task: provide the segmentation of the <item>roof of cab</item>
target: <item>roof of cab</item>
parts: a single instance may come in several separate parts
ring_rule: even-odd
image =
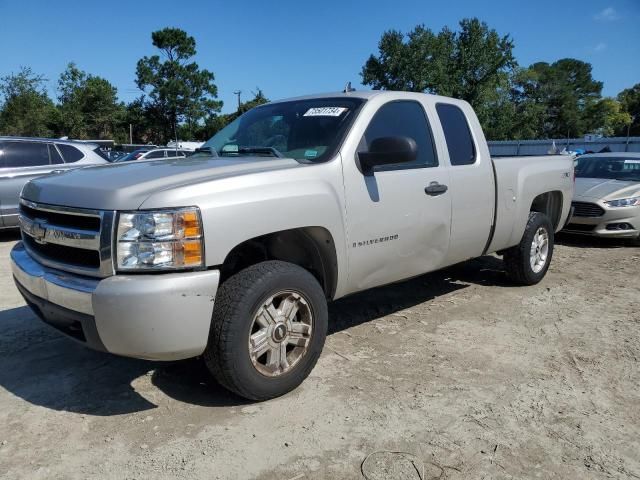
[[[358,91],[356,90],[348,92],[341,91],[339,92],[329,92],[313,94],[276,100],[269,103],[276,103],[317,99],[328,98],[350,98],[369,99],[380,96],[388,96],[398,98],[406,97],[408,99],[414,99],[419,96],[428,97],[436,101],[443,101],[451,103],[467,103],[460,99],[419,92],[396,91],[390,90],[368,90]]]

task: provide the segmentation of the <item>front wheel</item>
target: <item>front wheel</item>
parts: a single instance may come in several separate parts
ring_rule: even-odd
[[[513,282],[523,285],[535,285],[543,279],[548,269],[552,258],[554,247],[554,232],[551,222],[545,214],[538,212],[530,212],[528,221],[521,242],[517,245],[504,252],[504,262],[507,274]]]
[[[279,261],[267,261],[247,268],[235,274],[222,284],[216,297],[209,340],[204,355],[206,365],[220,384],[239,395],[252,400],[264,400],[280,396],[294,389],[307,377],[319,358],[325,341],[328,320],[327,307],[323,289],[313,275],[297,265]]]

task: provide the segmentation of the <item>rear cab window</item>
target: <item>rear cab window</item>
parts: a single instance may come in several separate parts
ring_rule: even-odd
[[[444,133],[451,165],[455,166],[470,165],[476,163],[476,148],[467,119],[463,111],[457,105],[442,103],[436,103],[436,110],[442,126]]]

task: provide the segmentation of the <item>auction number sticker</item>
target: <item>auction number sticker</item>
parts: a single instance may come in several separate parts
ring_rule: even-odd
[[[348,108],[342,107],[315,107],[307,110],[307,112],[302,116],[309,117],[318,116],[339,117],[343,113],[348,110]]]

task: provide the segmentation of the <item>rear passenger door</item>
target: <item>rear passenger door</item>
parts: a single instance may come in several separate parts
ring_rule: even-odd
[[[495,181],[492,163],[481,128],[473,111],[468,104],[458,103],[448,103],[438,101],[435,106],[444,139],[446,145],[444,149],[449,165],[450,188],[452,204],[451,239],[446,264],[452,264],[482,255],[491,232],[494,215],[495,197]],[[476,139],[475,131],[481,137]]]
[[[0,162],[0,208],[4,227],[10,227],[17,226],[19,196],[23,186],[30,180],[48,173],[56,167],[51,165],[51,160],[49,150],[49,144],[45,142],[11,141],[4,141],[0,146],[2,153]]]

